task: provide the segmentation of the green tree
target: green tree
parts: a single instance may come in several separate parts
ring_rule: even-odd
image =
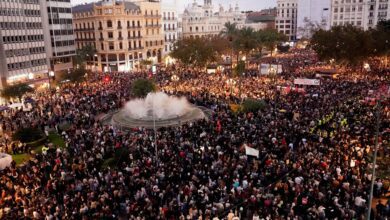
[[[24,94],[31,92],[34,92],[34,89],[28,85],[24,83],[19,83],[21,84],[9,85],[7,86],[1,90],[1,96],[6,99],[17,98],[20,100]]]
[[[88,62],[93,61],[95,55],[97,51],[96,48],[90,45],[87,45],[82,48],[77,50],[76,53],[75,59],[74,59],[76,66],[77,64],[80,68],[81,67],[85,66],[85,63]]]
[[[283,34],[280,33],[276,30],[272,29],[268,29],[264,30],[261,30],[256,33],[257,41],[257,45],[261,46],[259,47],[264,47],[269,50],[271,51],[271,55],[272,57],[273,52],[279,43],[287,40],[287,37]]]
[[[242,109],[243,111],[248,113],[249,112],[256,112],[265,108],[266,107],[266,103],[262,100],[252,99],[245,99],[242,105]]]
[[[23,143],[26,143],[36,141],[44,137],[44,133],[40,130],[37,128],[32,127],[28,127],[26,128],[22,128],[18,130],[12,135],[12,139],[15,141],[19,141]]]
[[[139,98],[143,98],[147,96],[148,93],[156,91],[156,85],[151,80],[145,79],[137,79],[132,83],[131,92],[132,90],[132,95]]]
[[[61,72],[58,76],[58,81],[61,82],[68,81],[73,83],[77,83],[81,82],[85,80],[85,75],[87,72],[87,71],[83,66],[81,67],[72,69],[70,72],[65,72],[67,71]]]
[[[171,56],[181,61],[184,65],[189,66],[200,67],[204,67],[211,62],[215,62],[217,59],[218,51],[216,51],[217,47],[212,45],[213,39],[206,37],[200,38],[185,38],[180,40],[175,43],[174,49],[171,53]]]
[[[244,54],[244,55],[248,55],[252,49],[258,48],[257,47],[258,41],[257,41],[255,33],[253,29],[249,27],[246,27],[239,30],[238,31],[237,36],[233,43],[233,48],[235,48],[236,52],[240,52]]]
[[[312,47],[317,53],[320,59],[324,61],[328,61],[333,59],[339,64],[344,65],[348,65],[356,67],[362,66],[363,61],[372,55],[374,50],[373,49],[374,41],[370,32],[358,28],[351,25],[345,26],[336,26],[332,27],[330,31],[320,30],[315,32],[311,40]]]
[[[384,20],[379,22],[376,28],[371,30],[371,35],[373,46],[373,54],[377,56],[385,56],[387,57],[390,51],[390,20],[386,20],[385,22]]]

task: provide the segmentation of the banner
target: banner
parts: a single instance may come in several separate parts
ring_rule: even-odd
[[[270,70],[273,69],[273,72],[274,70],[276,74],[279,74],[283,72],[283,68],[282,65],[270,64],[272,65],[268,64],[261,64],[259,67],[260,74],[264,75],[268,75],[270,74]]]
[[[298,78],[296,79],[294,79],[294,84],[297,85],[308,85],[319,86],[320,84],[320,80],[316,79],[299,78]]]
[[[247,156],[253,156],[259,158],[259,150],[257,150],[253,148],[247,146],[247,145],[243,145],[245,146],[245,152]]]

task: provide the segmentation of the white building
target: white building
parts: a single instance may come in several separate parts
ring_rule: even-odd
[[[390,2],[387,0],[332,0],[331,15],[331,26],[351,24],[355,26],[361,27],[366,30],[370,28],[374,28],[379,20],[386,20],[390,18]]]
[[[245,14],[241,13],[237,4],[233,9],[231,5],[228,10],[224,10],[224,9],[221,5],[218,11],[214,13],[214,7],[211,0],[204,0],[204,5],[199,5],[196,1],[185,9],[181,19],[182,37],[194,37],[211,36],[215,36],[219,34],[224,27],[227,22],[236,23],[238,26],[245,23]]]
[[[276,24],[276,28],[279,32],[284,34],[288,37],[290,41],[292,41],[296,40],[297,30],[297,20],[298,0],[277,0],[277,9]]]
[[[165,42],[163,53],[163,55],[166,55],[170,53],[173,45],[174,43],[178,38],[178,21],[177,4],[177,0],[170,1],[168,0],[164,0],[161,2],[162,18],[162,19]]]
[[[46,0],[41,2],[42,13],[43,23],[45,28],[45,32],[46,50],[47,56],[50,60],[50,71],[58,72],[63,71],[67,71],[73,67],[72,58],[76,53],[75,40],[73,28],[72,8],[71,4],[69,0]]]
[[[331,11],[331,0],[298,0],[297,23],[297,38],[299,39],[303,37],[310,38],[312,34],[313,29],[321,28],[322,29],[329,30],[331,25],[330,21]]]
[[[31,0],[27,1],[21,0],[16,0],[12,1],[0,1],[0,72],[1,80],[0,87],[9,84],[20,82],[31,82],[43,79],[47,77],[48,69],[48,60],[45,51],[44,30],[39,0]]]

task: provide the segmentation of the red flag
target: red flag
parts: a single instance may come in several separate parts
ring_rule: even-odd
[[[217,122],[217,129],[216,129],[218,133],[220,133],[222,128],[220,121],[219,119]]]

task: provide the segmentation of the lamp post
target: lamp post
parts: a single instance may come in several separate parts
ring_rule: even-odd
[[[242,96],[241,92],[242,94],[242,88],[241,90],[242,86],[241,88],[242,84],[242,76],[245,76],[246,62],[246,56],[243,56],[241,60],[243,62],[244,66],[244,72],[240,73],[238,73],[240,77],[239,80],[239,97],[242,103],[242,97],[240,96]]]
[[[177,91],[177,82],[181,79],[175,74],[173,75],[172,75],[171,79],[174,83],[175,87],[175,91]]]
[[[97,73],[98,63],[98,55],[96,54],[94,54],[94,61],[95,75]]]

